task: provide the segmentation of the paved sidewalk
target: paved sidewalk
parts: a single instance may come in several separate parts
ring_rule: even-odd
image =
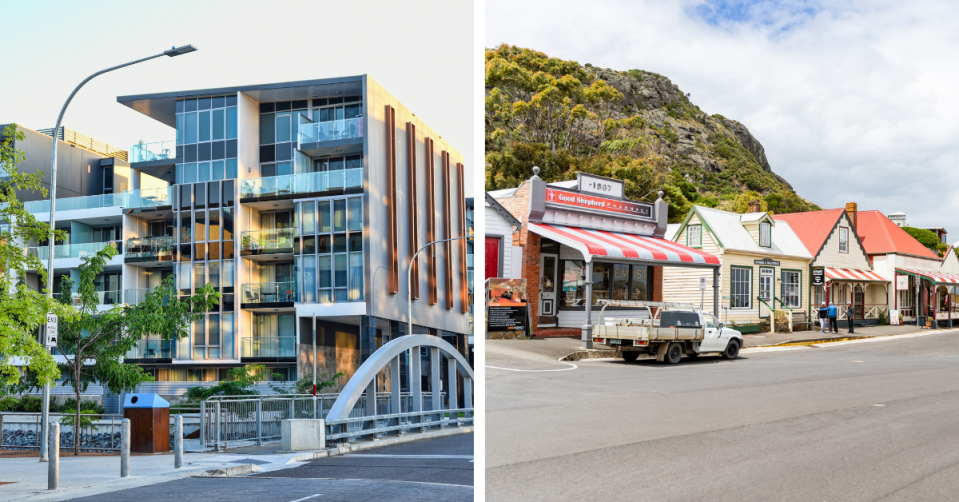
[[[174,469],[174,454],[142,455],[133,454],[130,458],[130,477],[120,479],[120,456],[102,456],[76,457],[61,452],[59,470],[59,490],[48,491],[48,463],[40,463],[36,457],[0,458],[0,483],[12,483],[0,485],[0,501],[48,501],[90,496],[126,489],[161,483],[186,477],[209,475],[209,471],[254,465],[254,472],[263,473],[293,467],[322,456],[342,454],[397,443],[390,438],[377,441],[357,441],[348,446],[314,452],[276,453],[267,451],[279,449],[279,443],[268,445],[256,452],[243,450],[220,453],[184,453],[184,468]],[[427,432],[421,435],[410,435],[395,439],[404,442],[473,431],[472,427]]]
[[[838,334],[823,333],[819,330],[799,331],[791,333],[764,333],[744,335],[744,347],[754,347],[778,345],[786,343],[828,339],[834,338],[839,339],[847,339],[868,338],[882,336],[890,336],[917,332],[921,329],[914,325],[884,325],[882,326],[856,327],[854,334],[848,334],[848,328],[841,328]],[[929,331],[924,329],[920,331]]]
[[[497,351],[497,349],[503,349],[507,351],[520,350],[556,359],[563,357],[571,353],[585,350],[582,346],[582,341],[578,338],[555,337],[555,338],[512,339],[510,340],[485,340],[485,347],[487,351]],[[594,344],[594,350],[611,350],[611,348],[603,344]]]

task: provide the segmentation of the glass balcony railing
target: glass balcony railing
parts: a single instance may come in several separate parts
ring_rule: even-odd
[[[151,292],[155,290],[155,288],[148,288],[146,289],[129,289],[123,291],[123,303],[130,305],[136,305],[144,301],[147,295]]]
[[[60,198],[56,199],[56,209],[58,212],[76,210],[93,209],[107,207],[120,207],[123,199],[122,194],[105,194],[103,195],[97,195],[80,197]],[[26,211],[33,214],[50,212],[50,200],[24,201],[24,207]]]
[[[176,150],[175,146],[175,141],[171,140],[151,143],[141,143],[133,145],[130,149],[130,157],[129,162],[133,163],[138,162],[143,162],[167,159],[174,159]]]
[[[297,357],[297,345],[295,336],[279,336],[275,337],[245,337],[241,339],[242,347],[241,357],[246,358],[293,358]]]
[[[321,193],[333,190],[341,190],[349,188],[363,188],[363,168],[349,169],[310,173],[250,179],[242,180],[240,192],[241,199],[249,198],[301,194]]]
[[[359,138],[363,138],[364,118],[362,117],[324,122],[299,124],[299,130],[298,141],[301,144]]]
[[[246,252],[254,254],[289,253],[293,253],[293,241],[294,229],[289,228],[285,229],[281,229],[250,231],[241,232],[241,252]]]
[[[135,208],[147,208],[167,206],[172,206],[173,202],[174,187],[170,187],[147,189],[140,189],[123,192],[122,207],[126,209]]]
[[[122,296],[121,291],[101,291],[96,293],[98,297],[97,305],[116,305],[121,303]],[[72,304],[76,306],[80,306],[80,298],[79,293],[71,293],[72,300]],[[58,300],[63,296],[59,293],[54,293],[54,298]]]
[[[171,340],[163,340],[155,338],[153,339],[142,339],[138,341],[136,346],[126,354],[126,359],[144,359],[173,358],[173,350],[175,346],[175,342]]]
[[[108,242],[104,242],[81,244],[68,244],[58,245],[54,247],[54,259],[69,258],[82,258],[93,255],[108,246],[112,244],[117,247],[118,253],[122,254],[123,250],[121,241],[112,241]],[[49,259],[49,245],[42,247],[33,247],[27,248],[27,252],[37,257],[39,260],[44,261]]]
[[[171,236],[166,237],[138,238],[128,239],[126,245],[125,261],[172,261],[176,254],[175,238]]]
[[[269,283],[244,284],[242,287],[242,304],[269,304],[276,303],[295,302],[297,288],[295,282],[274,282]]]

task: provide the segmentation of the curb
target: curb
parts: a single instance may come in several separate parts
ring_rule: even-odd
[[[577,361],[587,359],[597,359],[616,358],[619,352],[618,350],[612,350],[608,349],[602,350],[596,349],[598,350],[590,350],[576,351],[559,358],[560,361]]]
[[[474,432],[474,426],[467,427],[452,427],[448,429],[424,432],[411,432],[399,437],[393,437],[353,444],[346,444],[323,450],[303,453],[292,457],[286,464],[307,461],[320,458],[342,455],[376,448],[426,439],[430,439]]]
[[[212,478],[241,476],[251,474],[263,469],[253,464],[244,464],[236,466],[218,469],[204,470],[191,475],[190,477]]]

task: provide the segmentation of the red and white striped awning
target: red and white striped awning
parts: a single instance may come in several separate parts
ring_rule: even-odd
[[[938,273],[908,269],[904,269],[896,268],[897,273],[902,273],[910,275],[919,276],[928,280],[934,283],[945,284],[959,284],[959,275],[955,274]]]
[[[871,282],[890,282],[875,272],[866,270],[854,269],[845,269],[831,268],[825,267],[826,280],[829,281],[839,280],[844,281]]]
[[[705,266],[718,266],[720,262],[718,257],[665,239],[622,233],[558,225],[530,222],[527,227],[532,232],[578,250],[588,263],[595,256],[631,260],[652,261],[677,264],[701,264]]]

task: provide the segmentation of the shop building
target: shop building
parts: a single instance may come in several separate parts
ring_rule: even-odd
[[[788,223],[813,257],[809,272],[811,279],[808,295],[811,316],[820,305],[831,302],[838,306],[838,318],[840,325],[847,326],[848,321],[845,306],[850,303],[854,306],[854,323],[858,325],[877,323],[880,317],[889,318],[888,295],[891,288],[891,281],[874,270],[857,232],[858,215],[856,203],[851,203],[842,208],[789,214],[775,215],[775,220]]]
[[[312,371],[313,321],[316,317],[317,361],[321,375],[345,371],[348,378],[371,353],[391,338],[407,334],[408,306],[412,300],[413,333],[439,335],[467,354],[469,325],[468,248],[465,239],[441,244],[421,253],[409,284],[406,269],[413,253],[428,242],[467,235],[464,157],[451,145],[367,75],[348,77],[118,97],[118,102],[171,128],[171,141],[133,145],[128,162],[115,162],[128,177],[89,194],[59,193],[56,223],[92,240],[84,249],[57,250],[56,271],[69,270],[84,252],[93,252],[116,240],[122,252],[109,265],[109,287],[123,303],[135,304],[167,277],[173,276],[181,296],[209,282],[223,295],[219,306],[190,328],[190,336],[177,342],[145,338],[126,360],[143,366],[161,382],[217,381],[229,367],[261,362],[290,382]],[[32,243],[38,254],[48,252],[43,243]]]
[[[486,193],[484,213],[485,217],[485,275],[484,280],[491,278],[521,278],[522,254],[522,247],[514,245],[514,240],[519,238],[518,233],[522,226],[521,222],[500,204],[490,193]]]
[[[582,326],[596,321],[595,312],[601,307],[600,300],[662,301],[663,267],[686,267],[704,269],[710,274],[718,273],[719,259],[703,250],[694,249],[666,240],[667,205],[661,198],[652,204],[625,199],[623,181],[579,173],[576,180],[548,184],[537,176],[538,168],[534,168],[534,176],[517,188],[490,192],[490,196],[521,223],[513,245],[522,248],[521,276],[527,280],[533,334],[539,336],[580,334]],[[607,311],[626,310],[615,315],[641,315],[640,311],[611,307]],[[712,301],[707,308],[718,309],[718,289],[712,289]]]
[[[778,310],[806,310],[808,301],[803,292],[808,290],[811,255],[788,223],[775,220],[768,212],[760,212],[758,201],[750,206],[751,213],[739,214],[695,205],[673,235],[673,240],[679,244],[717,256],[721,262],[720,303],[723,309],[721,320],[725,322],[754,323],[769,319],[771,306]],[[683,269],[671,268],[664,271],[663,300],[700,304],[702,296],[699,284],[703,280],[707,289],[713,285],[711,276],[698,269]]]

